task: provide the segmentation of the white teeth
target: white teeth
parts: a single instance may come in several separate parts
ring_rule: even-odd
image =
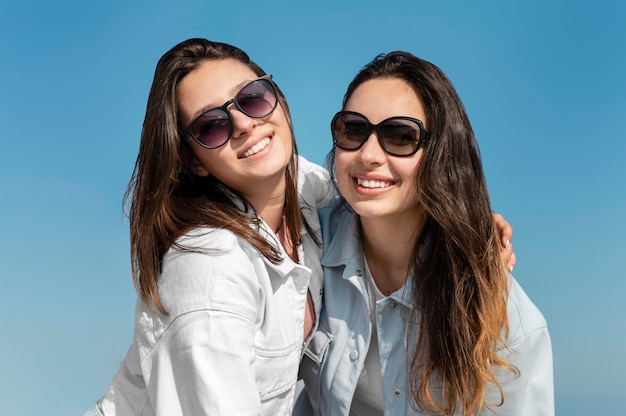
[[[269,138],[265,138],[255,145],[250,149],[246,152],[244,153],[242,157],[245,158],[249,157],[255,154],[264,148],[270,143],[270,139]]]
[[[373,180],[367,180],[359,178],[356,178],[356,180],[357,184],[366,188],[386,188],[392,185],[390,182],[386,182]]]

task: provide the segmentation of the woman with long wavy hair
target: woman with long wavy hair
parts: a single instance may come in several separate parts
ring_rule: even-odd
[[[138,292],[133,343],[108,390],[88,415],[193,415],[290,414],[302,349],[319,315],[322,277],[316,208],[325,204],[333,193],[325,170],[298,158],[286,100],[275,82],[241,50],[228,44],[192,38],[173,47],[159,59],[148,99],[139,152],[126,197],[129,209],[133,278]]]
[[[451,82],[439,68],[406,52],[394,52],[376,57],[357,74],[346,91],[342,110],[333,117],[331,127],[334,145],[327,162],[342,199],[321,211],[325,289],[319,327],[307,349],[301,368],[313,410],[319,415],[554,415],[551,343],[544,317],[505,268],[477,144],[466,111]]]

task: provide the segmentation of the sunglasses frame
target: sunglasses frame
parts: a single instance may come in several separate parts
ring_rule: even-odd
[[[381,147],[387,154],[398,157],[402,157],[414,155],[421,147],[422,143],[427,139],[428,133],[422,121],[413,117],[403,116],[393,116],[381,121],[379,124],[372,124],[366,116],[358,112],[342,110],[336,113],[332,120],[330,125],[333,142],[335,146],[343,150],[350,151],[355,151],[361,149],[371,135],[374,130],[377,136],[378,141]],[[387,149],[384,142],[382,133],[380,129],[381,125],[392,120],[406,120],[411,121],[417,124],[419,129],[419,139],[415,148],[411,153],[405,154],[401,154],[395,153]],[[368,129],[368,133],[357,147],[353,148],[347,148],[338,144],[335,135],[335,130],[333,127],[337,119],[344,115],[353,115],[362,119],[367,123]]]
[[[248,117],[258,119],[268,117],[274,112],[278,105],[279,98],[277,89],[271,74],[267,74],[256,79],[250,81],[240,88],[233,98],[225,102],[222,106],[214,107],[203,112],[192,120],[186,129],[183,130],[183,134],[189,136],[197,143],[201,146],[207,149],[216,149],[223,146],[232,138],[233,130],[233,121],[231,113],[228,107],[232,104],[234,104],[237,110],[241,112]],[[216,110],[221,110],[226,114],[229,122],[228,136],[224,141],[224,142],[216,146],[209,146],[199,140],[193,132],[192,128],[195,122],[207,113],[215,111]],[[237,99],[243,90],[258,81],[267,81],[270,86],[269,90],[274,96],[276,100],[271,110],[266,114],[262,116],[255,116],[250,114],[242,109]]]

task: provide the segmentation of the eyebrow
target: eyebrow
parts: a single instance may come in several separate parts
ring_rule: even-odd
[[[249,80],[245,80],[233,86],[229,91],[231,98],[225,102],[229,102],[245,85],[255,80],[256,78]],[[210,104],[203,107],[193,114],[191,118],[192,122],[198,117],[204,113],[210,110],[221,107],[213,104]]]

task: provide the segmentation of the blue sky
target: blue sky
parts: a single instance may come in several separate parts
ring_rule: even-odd
[[[520,2],[408,1],[226,2],[191,1],[21,2],[1,0],[0,7],[0,202],[0,333],[0,416],[80,414],[102,395],[129,347],[132,335],[135,294],[129,267],[128,222],[123,218],[121,200],[135,160],[148,92],[157,59],[170,47],[191,36],[229,42],[246,50],[280,85],[290,101],[300,153],[320,164],[331,145],[328,123],[340,105],[347,84],[361,66],[379,53],[401,48],[439,65],[451,78],[465,104],[479,141],[494,209],[505,215],[515,228],[513,243],[519,261],[514,274],[549,321],[554,350],[557,414],[567,415],[618,414],[626,397],[626,301],[626,218],[626,51],[626,2],[528,1]]]

